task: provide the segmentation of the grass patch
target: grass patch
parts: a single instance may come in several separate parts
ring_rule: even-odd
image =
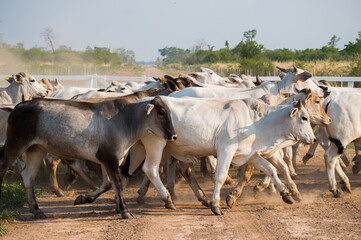
[[[3,227],[3,223],[8,221],[15,220],[19,213],[15,210],[18,208],[23,206],[26,201],[26,197],[25,190],[22,185],[21,183],[13,183],[9,184],[5,182],[5,183],[2,184],[2,193],[0,201],[0,237],[8,231]],[[42,195],[42,191],[38,189],[35,189],[35,195],[36,197],[40,197]]]

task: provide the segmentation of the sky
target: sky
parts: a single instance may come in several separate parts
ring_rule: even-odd
[[[160,56],[158,49],[173,46],[186,49],[190,49],[202,40],[217,49],[224,48],[226,39],[232,48],[242,40],[244,32],[253,29],[257,30],[256,41],[268,49],[285,48],[294,49],[319,48],[327,44],[331,37],[335,34],[341,38],[336,47],[343,48],[349,41],[354,42],[361,30],[361,0],[223,0],[219,1],[211,0],[65,0],[0,0],[0,41],[10,44],[24,43],[25,48],[40,47],[48,47],[40,33],[47,27],[51,27],[55,35],[55,47],[62,45],[68,46],[75,50],[85,50],[87,46],[93,47],[122,48],[133,50],[137,61],[153,61]]]

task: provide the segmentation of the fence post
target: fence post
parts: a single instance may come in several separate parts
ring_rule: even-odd
[[[352,81],[348,81],[348,86],[349,88],[353,88],[354,86],[354,82]]]

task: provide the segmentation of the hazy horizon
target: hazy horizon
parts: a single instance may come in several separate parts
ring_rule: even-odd
[[[226,1],[192,1],[188,0],[178,1],[168,1],[164,0],[146,1],[139,0],[129,1],[106,0],[102,1],[88,0],[69,1],[21,0],[10,1],[0,0],[0,41],[10,44],[24,43],[25,48],[40,47],[49,47],[39,34],[47,27],[52,28],[56,38],[55,47],[65,45],[75,50],[85,50],[87,46],[93,47],[124,48],[135,51],[136,61],[155,61],[160,55],[157,49],[173,46],[190,50],[197,42],[203,40],[216,49],[224,47],[226,39],[232,48],[242,40],[243,32],[252,29],[257,29],[256,41],[264,45],[268,49],[285,48],[294,49],[319,48],[326,45],[334,33],[341,38],[336,47],[343,48],[346,43],[355,41],[361,28],[361,15],[359,11],[361,7],[361,1],[351,0],[341,2],[336,0],[300,1],[288,1],[284,0],[272,1],[261,0],[243,1],[230,0]]]

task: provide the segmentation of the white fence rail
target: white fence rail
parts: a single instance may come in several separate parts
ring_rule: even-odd
[[[127,81],[144,82],[154,79],[151,77],[147,77],[144,75],[140,77],[115,76],[103,76],[95,74],[93,75],[36,75],[33,76],[37,79],[47,78],[52,80],[57,79],[60,81],[69,81],[67,85],[71,85],[70,81],[84,81],[83,87],[91,87],[96,88],[105,87],[109,85],[110,81],[122,81],[126,82]],[[354,82],[361,82],[361,77],[321,77],[315,76],[314,78],[317,80],[322,80],[322,79],[326,80],[330,82],[341,82],[341,86],[344,86],[346,82],[348,87],[354,87]],[[278,81],[281,79],[277,76],[259,76],[264,81]],[[11,75],[0,75],[0,80],[2,80],[6,77],[8,77]],[[251,78],[255,81],[255,77]]]

